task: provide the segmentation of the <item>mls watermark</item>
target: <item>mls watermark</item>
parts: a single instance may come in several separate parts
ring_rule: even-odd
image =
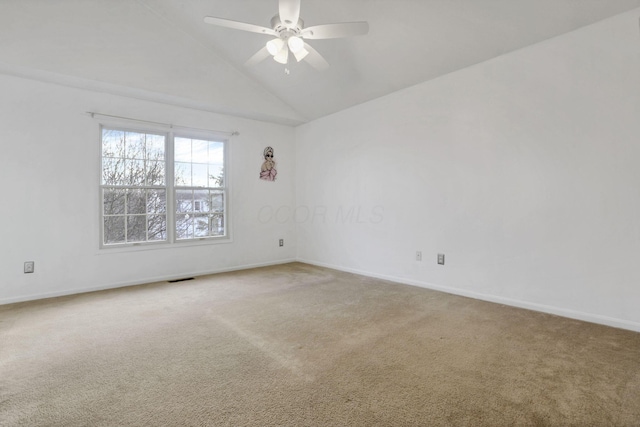
[[[356,205],[329,207],[321,205],[309,206],[305,205],[293,206],[284,205],[275,207],[270,205],[265,205],[258,211],[258,221],[263,224],[274,222],[282,224],[292,221],[298,224],[306,223],[319,224],[381,224],[384,220],[384,207],[380,205],[369,207]]]

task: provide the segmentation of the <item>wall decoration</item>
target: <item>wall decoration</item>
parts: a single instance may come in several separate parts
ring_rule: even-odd
[[[260,179],[270,181],[275,181],[277,173],[276,167],[276,163],[274,157],[274,151],[272,147],[269,146],[264,149],[263,155],[264,157],[264,161],[262,165],[260,175]]]

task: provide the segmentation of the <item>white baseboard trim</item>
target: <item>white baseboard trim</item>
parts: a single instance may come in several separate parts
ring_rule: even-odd
[[[640,323],[596,314],[582,312],[569,309],[486,294],[419,281],[395,276],[379,274],[362,270],[300,258],[290,258],[281,260],[261,263],[247,264],[170,276],[158,276],[132,281],[128,281],[86,288],[78,288],[46,293],[33,294],[16,297],[0,299],[0,305],[10,304],[29,301],[119,288],[179,279],[187,277],[195,277],[213,274],[271,266],[295,262],[299,262],[384,280],[423,288],[500,304],[537,311],[583,321],[634,331],[640,333]]]
[[[582,312],[564,308],[519,300],[455,288],[399,277],[374,273],[342,266],[298,258],[298,262],[304,263],[365,276],[442,292],[500,304],[536,311],[573,319],[617,328],[640,332],[640,323],[596,314]]]
[[[195,277],[241,270],[291,263],[298,261],[292,258],[268,262],[240,265],[196,272],[193,272],[170,276],[160,276],[150,277],[133,281],[128,281],[86,288],[77,288],[45,293],[33,294],[9,298],[0,299],[0,305],[4,305],[22,302],[80,294],[119,288],[181,279],[191,277]]]

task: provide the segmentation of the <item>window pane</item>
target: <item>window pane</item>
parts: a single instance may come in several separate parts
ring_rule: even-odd
[[[215,214],[211,214],[210,219],[210,227],[212,236],[221,236],[225,235],[224,213],[217,213]]]
[[[120,131],[107,129],[103,129],[102,134],[102,157],[124,157],[124,132]]]
[[[193,231],[193,218],[188,214],[181,214],[176,216],[176,235],[178,239],[194,238]]]
[[[208,212],[210,203],[209,198],[209,190],[194,190],[194,211],[201,212]]]
[[[161,160],[165,160],[165,137],[162,135],[158,135],[146,134],[146,159],[154,161]]]
[[[166,213],[166,190],[147,190],[147,213]]]
[[[210,141],[209,144],[208,163],[213,164],[217,164],[222,165],[224,161],[224,143],[220,142]]]
[[[128,160],[127,158],[125,165],[125,180],[127,185],[136,186],[141,186],[145,184],[145,176],[146,178],[144,160]]]
[[[147,181],[147,185],[153,186],[165,184],[165,165],[164,161],[147,161],[147,175],[146,179]]]
[[[209,142],[202,140],[192,140],[192,156],[191,161],[195,163],[208,163],[208,154]]]
[[[106,244],[125,243],[125,216],[108,216],[104,218],[104,243]]]
[[[133,132],[126,132],[125,137],[125,148],[126,158],[131,159],[145,159],[145,134]]]
[[[146,240],[146,215],[127,215],[127,242],[141,242]]]
[[[148,240],[150,241],[167,240],[166,221],[166,216],[162,215],[148,215]]]
[[[211,211],[220,212],[224,212],[224,193],[219,191],[213,191],[211,192],[210,201],[210,209]]]
[[[146,201],[145,190],[129,190],[127,193],[127,214],[146,214]]]
[[[206,164],[198,164],[194,163],[192,166],[192,173],[193,179],[192,186],[202,187],[206,187],[208,184],[208,168]]]
[[[103,193],[103,213],[106,215],[123,215],[125,212],[125,198],[126,192],[125,190],[111,189],[105,189]]]
[[[191,151],[191,140],[184,138],[176,137],[174,140],[174,160],[177,162],[192,162]]]
[[[191,163],[176,162],[175,167],[175,184],[181,186],[192,186],[191,173]]]
[[[176,190],[176,212],[180,213],[184,213],[193,212],[193,194],[192,190]]]
[[[210,235],[209,230],[209,215],[195,215],[194,218],[194,237],[206,237]]]
[[[125,181],[124,177],[125,173],[125,166],[124,159],[120,158],[103,158],[102,165],[102,183],[105,185],[125,185]]]
[[[224,174],[222,165],[209,165],[209,187],[224,187]]]

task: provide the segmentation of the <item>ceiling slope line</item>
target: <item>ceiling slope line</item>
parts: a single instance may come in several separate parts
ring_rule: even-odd
[[[94,80],[32,68],[7,64],[0,61],[0,74],[33,80],[82,90],[118,96],[172,106],[246,119],[295,127],[307,121],[255,112],[248,112],[210,103],[148,90]]]

